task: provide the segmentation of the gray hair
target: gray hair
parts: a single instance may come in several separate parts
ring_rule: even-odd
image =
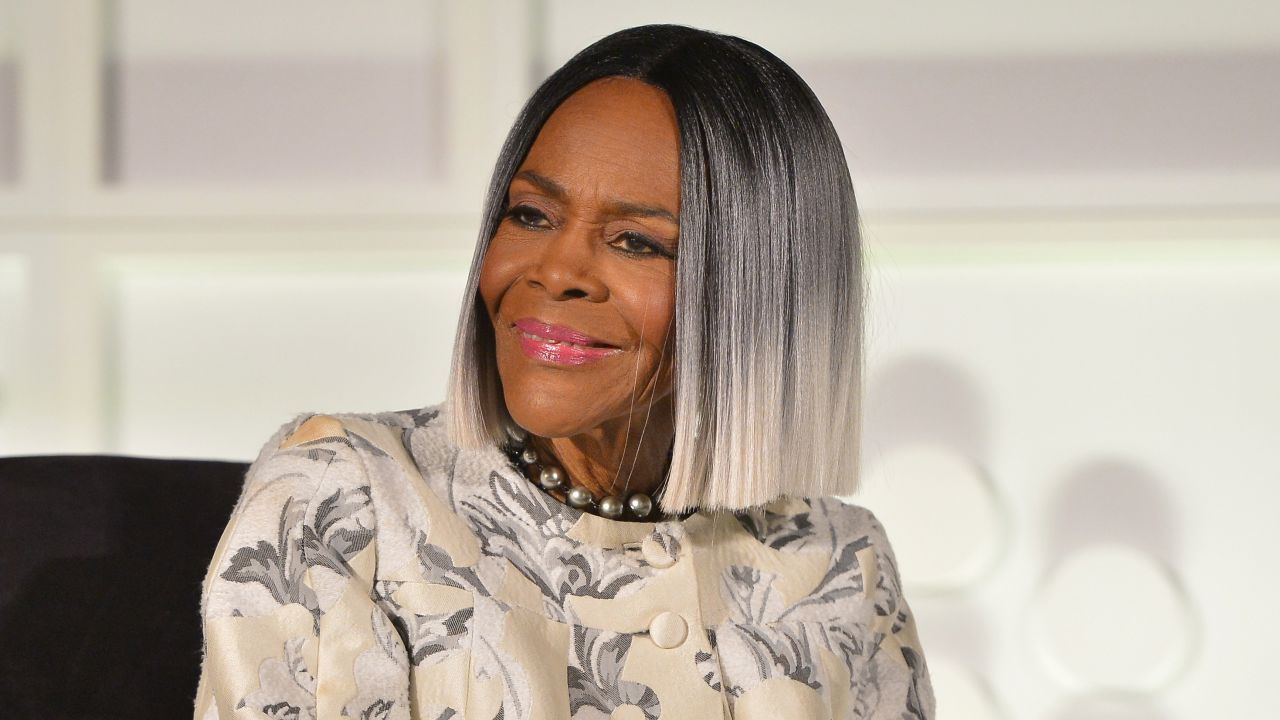
[[[740,38],[677,25],[649,25],[615,32],[582,50],[538,87],[521,111],[501,150],[489,187],[482,222],[457,332],[445,405],[450,439],[460,447],[474,450],[509,443],[508,429],[516,426],[506,409],[496,363],[494,332],[477,289],[484,256],[506,208],[507,188],[546,119],[564,99],[591,81],[607,77],[633,77],[665,91],[675,109],[680,138],[681,204],[675,304],[675,434],[669,473],[656,503],[667,514],[697,509],[738,511],[784,496],[851,495],[857,487],[860,450],[865,285],[858,212],[842,147],[828,116],[807,84],[785,63],[761,47]]]

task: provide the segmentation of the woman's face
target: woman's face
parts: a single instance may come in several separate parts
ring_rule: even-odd
[[[573,436],[637,414],[636,430],[654,403],[653,418],[669,418],[673,354],[672,337],[680,192],[678,131],[673,107],[663,91],[631,78],[607,78],[589,83],[564,101],[547,120],[508,188],[507,211],[490,242],[481,271],[480,292],[495,332],[497,361],[508,409],[516,423],[544,438]]]

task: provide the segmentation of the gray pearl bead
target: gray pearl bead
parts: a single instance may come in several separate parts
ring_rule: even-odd
[[[532,464],[538,462],[538,456],[536,451],[532,448],[524,448],[520,454],[521,461],[526,464]]]
[[[564,482],[564,475],[560,468],[555,466],[547,466],[542,468],[539,478],[540,485],[545,489],[551,490],[560,488]]]
[[[506,430],[508,435],[515,443],[522,443],[527,440],[528,434],[524,429],[516,425],[507,425]]]
[[[601,515],[610,518],[614,518],[618,517],[623,513],[624,505],[622,498],[616,495],[611,495],[602,499],[599,503],[598,509]]]
[[[580,509],[589,506],[593,501],[591,494],[585,488],[574,486],[569,489],[566,496],[568,503],[572,506]]]
[[[628,498],[627,503],[627,508],[637,517],[645,517],[649,515],[652,510],[652,500],[647,494],[641,493],[635,493]]]

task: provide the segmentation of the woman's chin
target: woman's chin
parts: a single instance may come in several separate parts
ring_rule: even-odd
[[[542,437],[569,437],[589,431],[598,425],[597,418],[583,412],[583,408],[587,406],[585,402],[575,402],[573,397],[560,394],[548,394],[532,392],[522,394],[517,398],[511,397],[512,393],[508,390],[506,401],[508,411],[517,424],[530,433]]]

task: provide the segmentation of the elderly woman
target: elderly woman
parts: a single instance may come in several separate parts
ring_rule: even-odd
[[[840,143],[823,109],[805,83],[776,56],[743,39],[665,24],[618,31],[583,50],[542,84],[522,110],[496,164],[460,318],[447,397],[438,407],[376,413],[300,414],[278,429],[260,451],[208,572],[202,605],[206,647],[195,717],[706,720],[714,718],[933,718],[934,702],[927,667],[884,529],[869,511],[840,499],[856,489],[861,368],[862,269],[855,202]]]

